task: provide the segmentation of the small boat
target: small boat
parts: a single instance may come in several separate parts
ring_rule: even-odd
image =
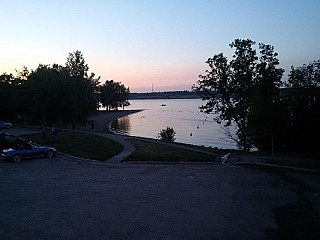
[[[161,106],[166,106],[166,104],[161,104]]]

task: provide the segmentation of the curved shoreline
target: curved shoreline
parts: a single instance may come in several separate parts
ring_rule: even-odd
[[[94,131],[97,132],[111,133],[110,129],[110,125],[115,119],[119,118],[132,114],[142,111],[144,111],[142,109],[140,110],[127,110],[109,111],[111,112],[105,111],[99,111],[99,113],[94,115],[92,115],[88,118],[89,122],[90,120],[94,121]]]

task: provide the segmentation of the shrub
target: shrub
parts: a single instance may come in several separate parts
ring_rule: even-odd
[[[173,142],[175,139],[175,135],[176,133],[173,128],[167,127],[166,129],[162,129],[158,135],[160,139],[160,140]]]

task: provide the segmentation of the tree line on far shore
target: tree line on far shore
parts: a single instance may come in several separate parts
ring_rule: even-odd
[[[223,123],[228,136],[237,142],[240,149],[248,151],[254,146],[263,151],[282,151],[289,152],[320,153],[320,59],[298,67],[292,67],[287,80],[282,82],[284,70],[279,67],[279,60],[273,46],[260,43],[256,50],[255,42],[249,39],[237,39],[229,45],[235,51],[230,61],[221,53],[215,55],[206,61],[209,67],[204,75],[200,75],[197,84],[192,87],[201,94],[206,103],[200,108],[207,113],[215,112],[220,114],[214,119],[219,123]],[[232,126],[236,126],[236,134],[228,130]]]
[[[95,113],[99,110],[99,106],[103,106],[108,110],[112,110],[129,105],[128,99],[129,89],[119,82],[111,80],[107,80],[104,84],[100,85],[100,77],[96,77],[94,73],[88,74],[89,68],[85,61],[80,50],[69,54],[65,67],[57,64],[49,65],[40,64],[36,70],[29,71],[26,67],[15,76],[11,73],[3,73],[0,77],[0,119],[10,120],[16,122],[22,122],[34,124],[47,123],[45,124],[59,123],[76,125],[81,124],[85,121],[89,115]]]

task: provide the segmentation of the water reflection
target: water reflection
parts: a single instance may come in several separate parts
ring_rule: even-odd
[[[116,119],[112,122],[110,126],[111,126],[111,130],[112,128],[115,132],[122,133],[126,133],[126,134],[130,133],[131,129],[130,122],[130,118],[127,116]]]
[[[214,121],[215,114],[205,114],[199,111],[198,107],[204,103],[199,99],[184,99],[182,100],[171,99],[160,100],[131,100],[129,109],[145,109],[145,110],[125,117],[119,118],[110,125],[113,132],[134,136],[138,136],[152,138],[157,138],[160,131],[168,126],[173,127],[176,132],[176,141],[178,142],[222,148],[236,148],[235,143],[228,138],[223,132],[222,127]]]

